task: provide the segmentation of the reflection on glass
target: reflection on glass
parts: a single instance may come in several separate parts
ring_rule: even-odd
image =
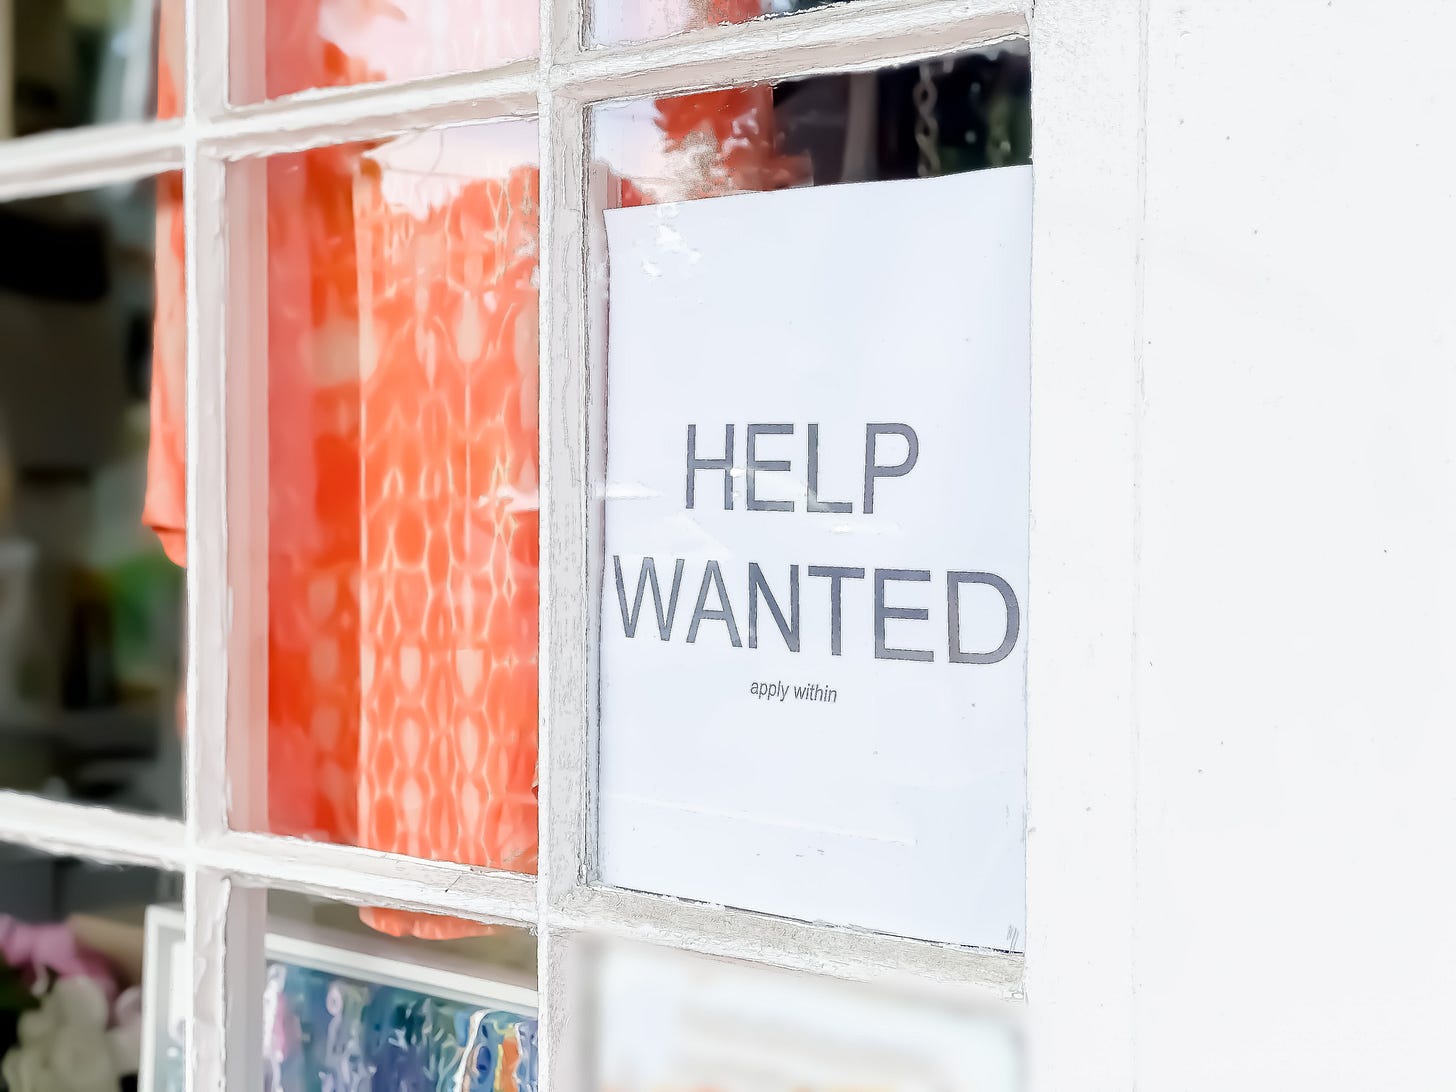
[[[601,1092],[797,1092],[804,1089],[839,1092],[870,1088],[887,1092],[1019,1092],[1024,1086],[1021,1041],[1013,1011],[918,987],[878,988],[754,967],[622,942],[602,942],[591,951],[591,1004],[573,1007],[589,1015],[593,1078],[582,1085]],[[570,985],[576,998],[586,992],[579,980]]]
[[[180,752],[174,720],[179,671],[182,580],[141,522],[149,437],[148,402],[153,313],[154,191],[180,192],[178,176],[160,180],[0,205],[0,584],[0,786],[127,808],[176,814],[180,809]]]
[[[93,123],[143,120],[154,111],[154,4],[136,0],[5,0],[0,9],[0,137],[20,136]]]
[[[263,1087],[276,1090],[345,1088],[527,1090],[536,1088],[536,940],[527,930],[497,926],[486,937],[444,942],[386,939],[361,924],[357,909],[283,892],[270,892],[264,990],[250,1001],[263,1009]],[[148,914],[149,945],[157,954],[148,964],[147,996],[157,998],[141,1087],[158,1092],[183,1092],[183,1019],[191,985],[180,907],[154,907]]]
[[[862,74],[824,76],[766,86],[738,88],[598,108],[594,154],[601,168],[613,181],[608,202],[613,206],[667,202],[786,187],[936,176],[1030,162],[1029,60],[1024,43],[1013,43],[989,51]]]
[[[150,1009],[143,999],[143,982],[151,953],[146,944],[143,919],[149,905],[180,897],[178,878],[143,868],[117,868],[76,860],[50,857],[12,846],[0,846],[0,1073],[9,1092],[52,1092],[62,1089],[135,1087]]]
[[[319,149],[235,167],[234,186],[257,185],[266,196],[266,238],[237,275],[257,281],[267,336],[269,526],[267,564],[268,806],[271,831],[531,873],[536,867],[537,579],[537,174],[533,124],[466,125],[365,145]],[[157,437],[174,437],[167,451],[154,450],[152,493],[174,499],[149,511],[158,529],[182,526],[179,405],[158,407]],[[371,920],[383,931],[439,936],[475,928],[380,912]]]
[[[234,96],[239,101],[291,94],[303,90],[420,77],[483,69],[536,55],[539,39],[539,11],[536,0],[268,0],[245,8],[247,21],[237,26],[236,33],[262,36],[265,48],[248,52],[262,58],[263,72],[248,72],[235,65]]]
[[[785,15],[829,5],[843,0],[709,0],[705,3],[700,0],[591,0],[592,40],[599,45],[650,40],[669,36],[702,27],[744,22],[766,16]]]
[[[372,1088],[425,1088],[532,1089],[536,1082],[536,939],[526,930],[497,926],[488,935],[467,941],[435,942],[385,940],[361,925],[357,910],[274,892],[270,895],[269,962],[262,1005],[277,1016],[264,1043],[265,1071],[284,1075],[279,1087],[347,1087],[361,1073],[369,1074]]]

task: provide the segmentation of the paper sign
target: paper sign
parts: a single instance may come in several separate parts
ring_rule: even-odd
[[[599,866],[606,884],[946,942],[1019,949],[1024,928],[1025,675],[1028,529],[1030,168],[1015,167],[942,178],[791,190],[607,212],[610,270],[605,561],[602,577]]]

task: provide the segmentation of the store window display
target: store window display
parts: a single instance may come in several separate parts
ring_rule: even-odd
[[[266,164],[269,428],[268,821],[271,831],[524,872],[536,871],[536,802],[538,479],[536,296],[537,185],[533,126],[510,124],[451,128],[373,144],[325,148],[273,158]],[[674,97],[605,114],[598,156],[615,204],[651,203],[814,183],[906,177],[1026,160],[1024,57],[1011,56]],[[152,467],[146,518],[184,564],[180,192],[160,201],[157,346]],[[267,20],[267,87],[279,92],[382,78],[399,68],[387,39],[336,34],[326,3]],[[176,110],[177,4],[163,6],[159,103]],[[384,931],[442,937],[480,927],[365,910]],[[704,25],[758,17],[758,0],[716,0],[693,15]],[[927,137],[926,80],[940,99]]]

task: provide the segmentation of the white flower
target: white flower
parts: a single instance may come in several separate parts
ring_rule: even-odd
[[[105,1031],[109,1017],[109,1004],[103,991],[91,978],[81,976],[58,980],[42,1003],[54,1005],[62,1028],[73,1033],[92,1031]]]
[[[51,1068],[54,1079],[52,1087],[57,1092],[118,1092],[120,1085],[119,1076],[103,1031],[94,1038],[78,1038],[69,1044],[59,1043],[51,1055]]]
[[[58,981],[43,998],[39,1009],[23,1014],[18,1026],[19,1044],[7,1053],[0,1068],[12,1092],[117,1092],[120,1086],[118,1068],[106,1030],[109,1008],[105,995],[97,984],[84,976]]]
[[[59,1025],[58,1016],[54,1007],[43,1006],[21,1014],[18,1024],[18,1037],[21,1044],[36,1044],[50,1041]]]
[[[8,1087],[15,1092],[29,1092],[47,1087],[48,1069],[43,1052],[37,1049],[17,1046],[7,1052],[0,1066],[0,1070]]]

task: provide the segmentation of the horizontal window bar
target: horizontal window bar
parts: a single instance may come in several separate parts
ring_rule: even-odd
[[[247,884],[297,891],[336,901],[464,917],[476,920],[532,925],[536,918],[536,884],[533,876],[399,856],[354,847],[233,831],[202,845],[189,845],[183,822],[0,790],[0,843],[24,846],[44,853],[121,864],[137,864],[181,873],[190,865],[234,876]]]
[[[187,860],[186,830],[181,820],[123,812],[107,808],[49,799],[11,791],[0,791],[0,842],[24,846],[53,855],[79,857],[108,863],[145,865],[164,870],[181,871]]]
[[[199,860],[209,868],[229,874],[252,885],[296,891],[332,901],[462,917],[479,921],[534,925],[537,913],[535,876],[395,855],[357,847],[232,831],[199,848]]]
[[[295,151],[313,147],[364,140],[444,125],[535,116],[538,108],[539,67],[535,61],[525,61],[480,73],[457,74],[404,82],[306,91],[257,105],[234,109],[198,130],[200,141],[227,158]]]
[[[399,856],[361,848],[233,831],[202,845],[189,846],[181,822],[0,791],[0,840],[48,853],[182,871],[189,865],[232,876],[247,885],[296,891],[334,901],[462,917],[486,922],[533,926],[538,922],[536,880],[533,876]],[[1020,999],[1024,958],[1017,954],[959,947],[788,919],[673,898],[597,886],[581,886],[565,898],[549,918],[554,928],[635,939],[681,950],[857,980],[912,976],[928,981],[968,986],[997,999]]]
[[[182,168],[184,157],[184,123],[170,120],[78,128],[0,142],[0,200],[96,188]]]
[[[985,949],[972,949],[769,916],[760,913],[600,886],[583,886],[573,893],[549,918],[551,927],[639,940],[671,948],[855,980],[877,980],[911,976],[925,981],[970,987],[994,999],[1021,1000],[1024,956]]]
[[[854,4],[829,6],[802,13],[696,30],[644,45],[605,49],[584,53],[571,63],[552,69],[552,90],[586,102],[610,101],[790,79],[837,71],[865,71],[923,58],[959,52],[1027,35],[1029,4],[1023,0],[924,0],[913,4],[892,0],[860,0]]]

